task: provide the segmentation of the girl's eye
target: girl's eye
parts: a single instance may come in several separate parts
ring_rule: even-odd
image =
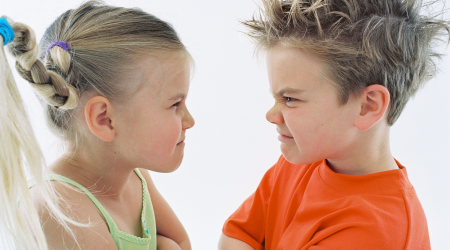
[[[176,103],[171,106],[174,107],[175,107],[180,105],[181,101],[177,102]]]

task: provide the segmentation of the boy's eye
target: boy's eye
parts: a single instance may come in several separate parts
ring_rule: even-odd
[[[180,106],[178,105],[182,102],[180,101],[177,102],[171,106],[173,107]]]
[[[289,97],[282,97],[286,100],[284,101],[288,103],[289,102],[291,102],[296,100],[296,99]]]
[[[283,95],[283,100],[285,105],[288,107],[296,107],[299,102],[301,102],[300,100],[295,98],[284,96]]]

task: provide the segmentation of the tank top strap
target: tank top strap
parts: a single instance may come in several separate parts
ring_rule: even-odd
[[[143,234],[144,238],[152,239],[149,242],[149,250],[156,250],[157,248],[156,239],[157,235],[156,224],[155,216],[151,199],[147,183],[145,179],[142,175],[139,169],[134,169],[134,170],[139,178],[141,179],[143,191],[143,201],[142,214]],[[128,248],[134,250],[138,248],[136,248]]]
[[[134,170],[136,174],[137,174],[141,181],[143,186],[145,186],[145,190],[149,190],[147,188],[147,184],[145,179],[141,174],[138,168],[134,169]]]
[[[118,241],[119,237],[118,236],[120,231],[112,218],[106,210],[90,191],[86,188],[80,184],[66,177],[60,175],[54,174],[52,174],[47,177],[47,180],[54,181],[61,181],[71,185],[79,189],[88,196],[98,209],[106,221],[107,224],[111,235],[115,242],[117,246],[121,243],[119,242]]]

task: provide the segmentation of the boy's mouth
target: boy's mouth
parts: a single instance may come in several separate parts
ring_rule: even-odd
[[[276,130],[279,134],[279,137],[282,137],[286,139],[292,139],[293,137],[287,134],[281,132],[282,130],[286,130],[279,127],[278,126]]]
[[[293,139],[293,137],[285,135],[280,133],[278,137],[278,138],[280,141],[284,141]]]

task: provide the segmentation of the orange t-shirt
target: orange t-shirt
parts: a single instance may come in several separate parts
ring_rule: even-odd
[[[277,163],[267,171],[256,191],[232,214],[223,227],[223,234],[245,242],[257,250],[303,250],[342,249],[349,250],[358,249],[371,250],[392,249],[423,250],[430,249],[428,229],[425,215],[414,189],[408,180],[406,169],[397,162],[400,169],[359,176],[337,174],[328,167],[325,160],[308,165],[293,165],[282,156]]]

